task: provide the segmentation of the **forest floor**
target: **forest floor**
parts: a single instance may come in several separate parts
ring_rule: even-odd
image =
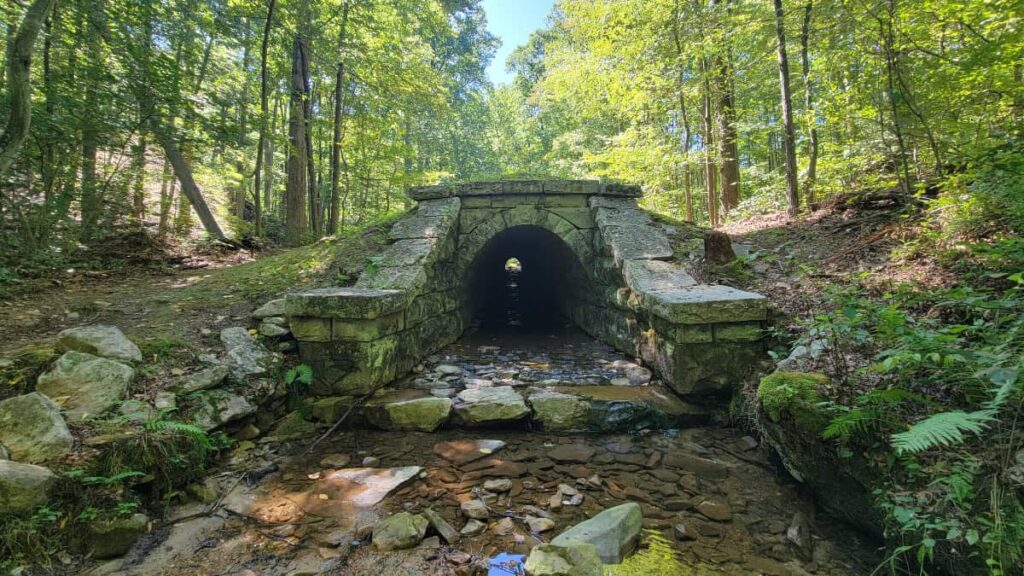
[[[45,280],[0,304],[1,356],[15,357],[23,351],[44,347],[62,328],[102,322],[119,326],[138,344],[155,368],[147,374],[146,390],[191,364],[197,354],[215,349],[220,328],[247,324],[250,312],[268,300],[306,285],[347,284],[384,244],[386,236],[376,229],[298,249],[253,255],[237,253],[190,260],[175,269],[75,273],[62,281]],[[892,252],[916,225],[903,216],[904,209],[883,199],[850,204],[838,199],[805,219],[792,221],[782,215],[766,216],[726,226],[741,250],[734,263],[706,274],[768,295],[792,323],[791,330],[798,333],[797,320],[830,305],[827,286],[843,283],[865,271],[875,272],[879,291],[905,279],[945,286],[956,281],[926,257],[899,260]],[[732,485],[702,486],[701,494],[722,498],[736,507],[742,529],[728,530],[685,548],[693,562],[713,565],[706,573],[750,573],[742,558],[759,563],[761,572],[781,574],[860,574],[872,563],[873,545],[850,538],[848,530],[823,519],[816,535],[834,552],[805,565],[788,552],[770,558],[761,553],[777,544],[785,548],[785,534],[795,510],[813,516],[808,498],[780,475],[769,490],[763,490],[763,467],[729,455],[741,442],[742,432],[728,428],[695,429],[679,439],[648,437],[632,451],[645,457],[704,445],[737,470]],[[324,471],[316,466],[322,456],[335,452],[375,458],[387,466],[426,466],[434,489],[403,490],[384,502],[379,512],[396,511],[411,499],[425,499],[426,506],[443,492],[464,493],[466,470],[430,458],[432,443],[442,440],[432,435],[407,436],[399,451],[385,449],[393,443],[386,433],[339,434],[313,457],[284,447],[272,456],[284,472],[266,492],[310,491],[296,487]],[[193,527],[206,529],[212,540],[185,543],[206,551],[175,567],[170,573],[217,573],[233,566],[287,571],[316,558],[296,556],[296,534],[325,538],[338,528],[330,523],[305,528],[305,521],[291,527],[298,531],[283,535],[285,520],[260,528],[243,514],[227,522],[203,518]],[[535,451],[559,444],[585,445],[614,460],[608,446],[624,438],[540,437],[504,434],[514,460],[528,464],[546,459]],[[520,500],[536,500],[571,473],[566,464],[529,470],[537,479]],[[399,559],[395,569],[418,568],[428,573],[439,564],[436,549]],[[366,574],[379,573],[380,558],[365,550],[353,550],[352,566],[364,566]],[[638,469],[610,472],[624,488],[644,477],[643,464],[625,463]],[[0,398],[22,392],[36,374],[14,374]],[[652,511],[661,499],[649,487],[659,483],[652,477],[636,484],[650,499]],[[491,535],[473,553],[478,557],[499,549]],[[623,496],[603,490],[592,502],[614,503]],[[228,551],[223,565],[212,560]],[[677,490],[670,481],[663,491]]]

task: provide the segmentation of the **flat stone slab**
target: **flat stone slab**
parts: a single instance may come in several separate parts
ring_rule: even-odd
[[[492,455],[505,447],[506,443],[500,440],[460,440],[436,443],[433,448],[434,454],[457,465],[461,465]]]
[[[637,225],[610,225],[603,227],[601,231],[605,241],[609,245],[611,254],[617,263],[640,259],[666,259],[671,257],[673,253],[667,237],[661,230],[651,225],[635,224]]]
[[[530,412],[521,396],[510,386],[496,386],[498,387],[467,389],[457,395],[454,407],[457,417],[464,423],[468,425],[475,425],[515,421],[527,416]]]
[[[765,321],[768,316],[769,302],[763,295],[726,286],[701,284],[677,289],[650,293],[649,308],[652,313],[671,322],[681,324],[704,324],[759,321]]]
[[[340,500],[363,508],[372,506],[383,500],[387,495],[418,475],[423,469],[418,466],[407,466],[396,468],[354,468],[331,471],[323,476],[320,483],[322,488],[328,488],[332,491],[336,492],[338,496],[335,500]]]
[[[315,289],[289,294],[286,300],[286,311],[289,316],[350,319],[373,319],[395,313],[406,305],[406,294],[402,291],[345,287]]]
[[[571,527],[552,540],[551,544],[557,546],[567,546],[577,543],[595,545],[603,563],[618,564],[633,550],[638,543],[643,520],[641,508],[638,504],[631,502],[608,509],[581,523]]]
[[[656,260],[628,260],[623,263],[623,273],[626,283],[632,291],[642,296],[653,293],[669,291],[698,285],[694,278],[679,266],[674,263]]]

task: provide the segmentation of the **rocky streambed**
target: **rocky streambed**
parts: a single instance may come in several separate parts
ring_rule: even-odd
[[[356,428],[339,431],[309,451],[313,433],[283,441],[280,434],[239,443],[220,471],[189,487],[195,501],[171,509],[164,525],[143,537],[125,557],[97,567],[93,574],[341,574],[364,575],[417,574],[515,574],[530,551],[593,518],[612,536],[598,550],[603,561],[618,560],[656,533],[667,539],[683,561],[701,574],[831,575],[850,576],[870,573],[878,561],[872,544],[845,525],[819,513],[800,487],[780,472],[758,440],[736,429],[709,425],[657,425],[659,385],[646,370],[616,352],[577,333],[556,332],[548,336],[474,334],[440,352],[399,384],[403,390],[387,393],[385,403],[402,402],[402,395],[453,398],[457,409],[462,391],[481,389],[591,391],[583,395],[593,408],[615,396],[611,411],[628,415],[603,433],[545,432],[537,416],[472,424],[449,422],[433,433]],[[639,514],[604,514],[632,503]],[[706,411],[687,411],[686,422],[699,412],[708,423]]]

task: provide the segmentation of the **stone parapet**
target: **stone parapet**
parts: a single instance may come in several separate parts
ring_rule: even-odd
[[[414,187],[410,188],[408,195],[416,201],[455,197],[514,195],[567,195],[640,197],[643,189],[637,185],[614,183],[606,183],[595,180],[504,180],[502,181],[493,181]]]

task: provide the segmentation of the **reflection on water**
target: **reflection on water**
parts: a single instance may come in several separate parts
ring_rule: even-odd
[[[519,554],[501,553],[489,559],[488,563],[489,567],[487,576],[525,576],[525,555]]]

